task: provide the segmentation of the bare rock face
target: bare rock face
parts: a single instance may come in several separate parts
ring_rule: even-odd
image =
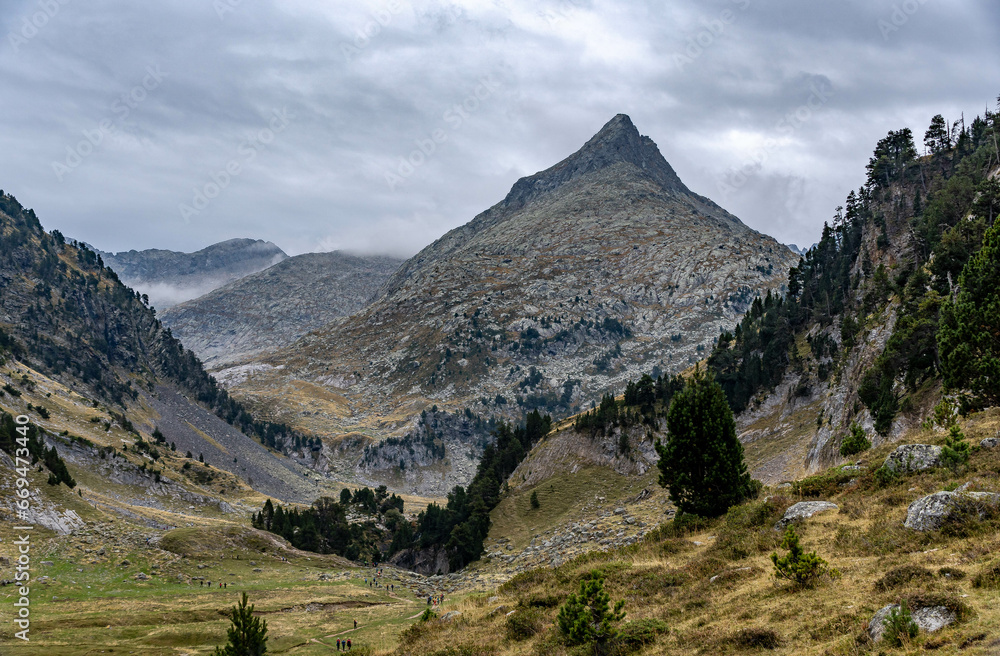
[[[180,302],[198,297],[231,281],[274,265],[289,257],[272,242],[248,239],[232,239],[212,245],[191,254],[159,249],[113,253],[98,251],[107,266],[113,269],[125,284],[148,296],[152,305],[164,309]]]
[[[787,247],[753,230],[713,202],[688,190],[648,137],[641,136],[627,116],[618,115],[576,153],[550,168],[516,182],[505,199],[411,257],[386,283],[378,297],[358,313],[309,334],[287,348],[261,359],[272,367],[229,388],[272,407],[283,420],[319,436],[360,430],[381,437],[403,434],[412,424],[411,417],[433,404],[450,411],[468,409],[484,417],[519,418],[534,408],[557,417],[576,412],[645,373],[676,373],[706,356],[722,328],[731,329],[756,295],[779,291],[797,258]],[[280,391],[293,386],[299,396],[293,401]],[[320,402],[320,396],[334,394],[337,402]]]
[[[980,446],[984,448],[988,448],[992,449],[1000,446],[1000,437],[991,437],[989,438],[985,438],[980,442]]]
[[[810,501],[808,502],[799,502],[794,504],[788,508],[783,516],[775,525],[774,530],[782,530],[788,525],[805,519],[811,517],[815,514],[831,510],[837,510],[838,506],[832,502],[822,501]]]
[[[911,609],[911,615],[919,630],[926,633],[934,632],[957,621],[957,615],[951,610],[943,605]],[[890,604],[877,611],[869,623],[869,636],[873,642],[877,642],[883,637],[885,630],[885,622],[892,611],[899,611],[900,605]]]
[[[375,294],[402,262],[396,258],[355,256],[340,252],[304,254],[286,259],[262,271],[245,276],[200,297],[169,308],[160,315],[161,320],[185,346],[195,352],[208,368],[217,368],[287,346],[307,333],[360,310]]]
[[[981,517],[985,516],[990,506],[997,506],[1000,502],[1000,494],[985,492],[954,492],[942,491],[920,498],[909,505],[904,525],[910,529],[920,531],[928,531],[940,528],[949,520],[961,513],[969,513]]]
[[[915,472],[939,466],[942,447],[934,445],[916,444],[899,445],[886,459],[883,466],[887,469],[896,473]]]

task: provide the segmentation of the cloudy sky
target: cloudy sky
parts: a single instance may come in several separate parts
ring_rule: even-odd
[[[0,70],[4,92],[0,98],[0,187],[37,211],[44,225],[109,251],[157,247],[191,251],[233,236],[270,239],[291,254],[337,248],[408,255],[503,198],[516,179],[547,167],[574,151],[616,113],[625,113],[654,141],[690,188],[717,201],[752,227],[788,243],[810,244],[849,190],[860,185],[873,143],[891,129],[909,126],[919,138],[936,112],[951,120],[980,113],[1000,95],[1000,4],[985,0],[846,0],[815,2],[764,0],[512,0],[445,2],[291,0],[5,0],[0,7]]]

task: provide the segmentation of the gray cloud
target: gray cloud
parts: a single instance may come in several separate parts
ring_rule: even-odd
[[[731,0],[620,3],[607,0],[408,2],[393,0],[354,3],[307,0],[248,2],[213,0],[155,2],[32,0],[7,2],[0,23],[0,74],[3,78],[0,186],[37,211],[46,225],[109,250],[157,247],[191,251],[223,239],[242,236],[272,240],[289,253],[338,248],[408,255],[499,200],[517,178],[545,168],[573,151],[617,112],[629,113],[641,132],[652,137],[689,187],[713,198],[753,227],[787,242],[810,244],[849,190],[863,182],[864,165],[877,138],[906,125],[920,136],[934,113],[953,119],[980,111],[1000,93],[1000,7],[986,2],[931,0],[819,3]],[[194,207],[200,192],[205,206],[186,218],[181,205]],[[830,91],[824,102],[808,105],[817,87]],[[283,130],[270,125],[276,111],[289,116]],[[747,174],[739,185],[726,184],[738,170]],[[24,21],[42,24],[28,39]],[[156,84],[149,83],[150,69],[163,72]]]

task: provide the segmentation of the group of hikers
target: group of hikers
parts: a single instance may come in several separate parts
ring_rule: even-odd
[[[383,570],[380,568],[376,568],[371,578],[365,577],[364,581],[367,586],[371,588],[383,588],[387,591],[394,592],[394,583],[382,583],[380,580],[383,574]]]
[[[441,594],[435,595],[428,595],[427,600],[427,604],[436,607],[440,605],[443,605],[445,596],[442,592]]]
[[[200,587],[204,587],[206,586],[210,588],[212,587],[212,581],[199,581]],[[227,589],[228,587],[228,582],[219,582],[217,587]]]
[[[339,638],[337,640],[337,651],[347,651],[351,650],[352,646],[351,639],[345,639],[343,640]]]

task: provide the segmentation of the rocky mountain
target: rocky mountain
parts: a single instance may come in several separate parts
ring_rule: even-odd
[[[187,253],[158,249],[112,253],[97,251],[106,265],[113,269],[125,284],[148,296],[152,305],[160,309],[201,296],[229,282],[270,267],[288,257],[283,251],[271,242],[249,239],[230,239],[191,253]]]
[[[370,300],[402,262],[396,258],[356,256],[339,252],[311,253],[288,258],[262,271],[250,274],[198,298],[171,307],[160,314],[161,321],[210,368],[217,368],[287,346],[303,335],[359,310]]]
[[[316,489],[307,470],[274,452],[303,447],[302,437],[284,426],[256,420],[206,373],[197,358],[182,346],[160,322],[139,294],[125,286],[99,255],[81,243],[67,241],[60,232],[45,233],[33,210],[24,208],[13,196],[0,193],[0,322],[0,373],[6,393],[0,395],[0,406],[12,414],[33,415],[40,427],[52,429],[51,445],[61,450],[77,443],[55,437],[55,433],[84,437],[84,457],[96,458],[127,452],[145,475],[167,460],[176,460],[179,471],[185,460],[174,453],[188,453],[188,472],[193,457],[208,458],[215,468],[206,474],[209,480],[223,476],[251,481],[266,493],[290,499],[308,500]]]
[[[358,430],[379,437],[413,431],[418,412],[434,404],[450,410],[469,408],[478,415],[517,418],[535,408],[558,416],[572,413],[643,373],[674,372],[707,355],[720,332],[733,326],[757,294],[782,289],[788,269],[797,259],[787,247],[753,230],[708,199],[688,190],[649,137],[641,136],[627,115],[613,118],[577,152],[549,169],[517,181],[505,199],[414,255],[391,277],[376,300],[354,315],[309,334],[283,350],[219,374],[239,397],[312,434],[326,436]]]

